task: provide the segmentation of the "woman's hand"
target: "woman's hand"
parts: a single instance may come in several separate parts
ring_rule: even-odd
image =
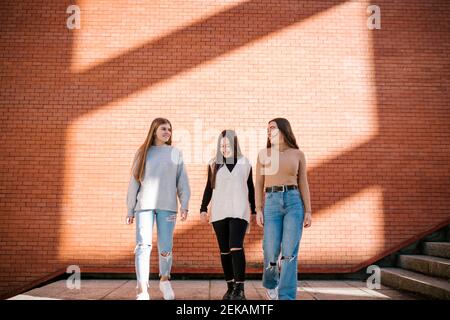
[[[183,209],[180,210],[181,214],[181,221],[185,221],[187,219],[188,211],[189,210]]]
[[[260,211],[257,211],[256,216],[256,221],[258,225],[258,226],[262,228],[264,225],[264,219],[262,211],[258,210]]]
[[[126,219],[126,224],[128,225],[133,224],[134,219],[135,218],[131,216],[127,216]]]
[[[307,211],[306,213],[305,211],[304,224],[304,228],[307,228],[311,226],[312,222],[312,216],[311,211]]]
[[[201,212],[200,213],[201,222],[207,222],[208,220],[208,213],[205,211]]]

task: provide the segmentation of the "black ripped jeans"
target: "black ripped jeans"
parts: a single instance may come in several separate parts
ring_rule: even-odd
[[[225,218],[225,219],[213,222],[213,227],[215,231],[221,254],[221,261],[226,281],[232,281],[233,279],[237,282],[245,282],[245,267],[246,263],[243,245],[245,234],[247,228],[248,222],[245,220],[237,218]]]

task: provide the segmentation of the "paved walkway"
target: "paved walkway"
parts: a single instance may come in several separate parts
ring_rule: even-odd
[[[108,299],[106,300],[135,300],[135,280],[81,280],[81,289],[67,289],[65,280],[61,280],[29,291],[14,297],[10,300],[60,299],[92,300]],[[366,283],[361,281],[339,281],[317,280],[299,281],[297,300],[413,300],[420,299],[420,297],[383,286],[378,291],[367,288]],[[222,280],[173,280],[172,284],[177,300],[220,300],[226,289],[226,283]],[[247,280],[245,289],[247,300],[265,300],[265,291],[260,280]],[[158,287],[158,281],[153,279],[150,283],[150,294],[152,299],[162,300],[162,295]]]

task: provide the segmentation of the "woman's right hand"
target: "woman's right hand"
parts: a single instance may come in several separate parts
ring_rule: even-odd
[[[134,218],[135,217],[127,216],[126,219],[126,224],[128,225],[133,224]]]
[[[256,216],[256,221],[259,227],[263,228],[264,224],[264,219],[262,211],[258,210],[260,211],[257,211]]]
[[[203,222],[207,222],[208,220],[208,213],[205,211],[201,212],[200,213],[201,221]]]

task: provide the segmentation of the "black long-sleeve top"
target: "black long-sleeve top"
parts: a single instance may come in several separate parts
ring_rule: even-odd
[[[207,208],[211,200],[212,196],[213,190],[211,182],[212,176],[211,167],[212,166],[208,165],[208,174],[207,183],[204,190],[201,207],[200,212],[207,212]],[[248,197],[252,214],[256,214],[255,197],[255,192],[252,174],[252,168],[250,168],[249,176],[247,181],[248,191]],[[227,163],[230,161],[224,161],[227,167],[227,168],[231,173],[234,168],[237,161],[233,161],[233,163]]]

